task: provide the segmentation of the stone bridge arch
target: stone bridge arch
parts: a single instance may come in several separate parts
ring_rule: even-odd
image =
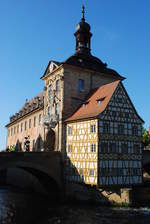
[[[25,153],[19,152],[21,153],[0,153],[0,172],[4,170],[18,169],[23,170],[28,173],[37,178],[38,181],[43,185],[47,192],[53,191],[59,195],[62,191],[63,187],[62,163],[61,154],[58,152],[43,152]]]

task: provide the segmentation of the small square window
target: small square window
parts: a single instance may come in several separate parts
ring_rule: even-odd
[[[103,153],[108,153],[108,143],[107,142],[103,142],[102,144],[101,142],[101,150],[99,150]]]
[[[127,154],[128,152],[128,145],[124,143],[121,144],[121,149],[122,153]]]
[[[103,132],[104,134],[108,134],[109,132],[109,124],[105,123],[104,122],[103,128]]]
[[[96,131],[96,125],[91,125],[91,133],[95,133]]]
[[[91,144],[91,152],[96,152],[96,144]]]
[[[109,146],[109,152],[112,153],[116,153],[117,152],[116,143],[110,143]]]
[[[72,136],[72,127],[68,127],[68,136]]]
[[[120,124],[122,125],[118,125],[118,134],[123,135],[124,135],[124,125]]]
[[[118,103],[122,103],[123,101],[122,97],[120,96],[118,96],[118,100],[117,98]]]
[[[68,146],[68,153],[72,153],[72,145],[70,143]]]
[[[90,169],[90,176],[94,176],[94,170],[92,169]]]
[[[135,154],[139,154],[140,152],[140,144],[134,144],[133,147],[133,153]]]
[[[115,117],[116,117],[116,111],[112,111],[112,116]]]
[[[132,134],[133,136],[137,136],[138,134],[138,130],[137,126],[133,126],[132,129]]]

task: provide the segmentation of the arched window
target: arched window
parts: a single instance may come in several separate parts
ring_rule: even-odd
[[[36,115],[34,118],[34,127],[36,127]]]

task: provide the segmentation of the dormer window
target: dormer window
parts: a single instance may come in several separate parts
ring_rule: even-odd
[[[100,105],[101,105],[102,101],[106,98],[104,97],[102,98],[97,99],[97,104]]]
[[[100,106],[101,103],[101,100],[97,100],[97,102]]]
[[[89,102],[90,101],[85,101],[87,102],[84,102],[82,106],[85,107]]]

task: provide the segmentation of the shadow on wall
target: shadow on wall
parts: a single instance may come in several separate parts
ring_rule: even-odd
[[[94,203],[101,203],[106,205],[110,205],[110,202],[107,197],[105,197],[97,187],[89,184],[85,184],[84,179],[84,174],[79,174],[78,170],[77,169],[71,161],[69,157],[68,156],[64,165],[64,174],[65,190],[66,196],[69,201],[78,201]]]

